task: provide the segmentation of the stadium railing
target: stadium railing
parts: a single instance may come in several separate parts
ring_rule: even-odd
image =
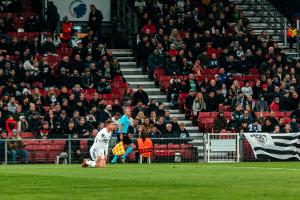
[[[83,139],[75,139],[69,138],[67,139],[22,139],[22,142],[26,145],[17,152],[16,163],[52,163],[61,164],[81,163],[83,159],[90,158],[89,150],[92,145],[94,140],[93,138]],[[189,138],[152,138],[153,146],[151,157],[151,162],[157,163],[184,162],[198,162],[198,150],[190,142],[193,140]],[[13,153],[9,147],[12,142],[19,143],[15,140],[3,139],[0,142],[0,163],[8,164],[13,163],[12,161]],[[133,163],[137,163],[139,156],[136,145],[136,137],[133,141],[134,150],[127,156],[127,162]],[[109,160],[114,156],[110,150],[116,145],[116,138],[113,138],[110,143]],[[24,159],[24,154],[28,154],[28,160]]]

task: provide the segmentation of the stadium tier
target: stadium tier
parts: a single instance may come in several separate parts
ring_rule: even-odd
[[[147,1],[141,0],[112,2],[112,18],[102,6],[108,2],[92,5],[84,1],[65,2],[59,1],[49,1],[46,7],[44,1],[15,1],[0,2],[0,135],[0,162],[59,162],[61,158],[69,162],[80,162],[89,155],[89,151],[98,132],[105,128],[107,120],[112,120],[115,126],[110,147],[121,141],[125,144],[124,157],[120,156],[119,161],[137,162],[141,156],[150,155],[152,162],[191,162],[206,161],[207,152],[206,145],[211,134],[219,134],[218,140],[231,140],[232,145],[242,146],[243,152],[239,152],[236,146],[230,150],[230,156],[222,153],[210,154],[213,158],[220,156],[229,156],[231,160],[239,161],[239,155],[249,162],[257,159],[246,138],[239,136],[245,133],[292,134],[299,132],[300,114],[300,68],[297,24],[290,22],[268,2],[229,0],[194,1]],[[140,138],[144,143],[146,138],[150,138],[153,143],[149,154],[141,153],[146,147],[141,147]],[[268,4],[268,12],[256,12],[258,8],[263,8]],[[120,155],[112,155],[108,158],[113,161]],[[129,12],[122,14],[121,4]],[[119,23],[109,23],[114,17]],[[270,16],[270,8],[277,16]],[[69,11],[61,11],[68,6]],[[121,21],[121,16],[129,19]]]

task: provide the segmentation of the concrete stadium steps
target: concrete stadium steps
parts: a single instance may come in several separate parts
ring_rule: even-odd
[[[268,35],[273,37],[273,40],[278,42],[278,46],[281,48],[287,48],[284,44],[283,38],[279,36],[275,36],[274,29],[273,27],[268,27],[268,22],[267,24],[266,20],[270,20],[270,24],[274,26],[275,17],[274,16],[268,16],[266,11],[263,14],[264,21],[262,21],[261,17],[255,16],[255,15],[257,11],[254,10],[255,4],[256,3],[254,0],[250,0],[251,4],[250,3],[251,7],[246,4],[245,4],[244,0],[231,0],[229,1],[234,2],[249,20],[251,25],[252,26],[255,33],[256,34],[260,34],[263,30],[267,31]],[[277,20],[281,20],[280,19],[279,17],[283,17],[283,15],[279,12],[277,10],[273,5],[268,2],[263,6],[266,10],[269,3],[270,12],[271,14],[277,12]],[[296,50],[296,44],[294,44],[293,48],[294,48],[291,52],[287,54],[287,55],[289,59],[298,60],[300,56],[298,51],[297,53]],[[281,25],[277,24],[276,29],[278,32],[282,32],[284,28]],[[261,4],[260,0],[256,6],[257,6],[257,10]]]
[[[149,99],[157,99],[158,102],[162,102],[165,104],[166,110],[170,111],[170,116],[172,117],[176,116],[178,118],[178,122],[183,122],[185,125],[189,133],[191,138],[194,139],[190,142],[197,149],[198,155],[198,160],[203,162],[203,133],[199,133],[198,127],[192,125],[192,121],[185,119],[185,115],[178,109],[170,109],[170,102],[167,102],[167,98],[166,94],[162,93],[158,87],[154,83],[154,81],[149,79],[147,73],[143,72],[141,68],[137,68],[133,52],[128,49],[111,49],[108,51],[112,51],[112,54],[117,57],[121,66],[121,70],[123,74],[123,76],[126,80],[130,87],[136,91],[139,85],[144,85],[144,90],[148,93]]]

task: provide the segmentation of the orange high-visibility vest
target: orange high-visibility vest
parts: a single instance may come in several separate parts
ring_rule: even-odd
[[[150,157],[152,152],[153,146],[152,140],[149,138],[145,138],[147,139],[143,142],[142,138],[138,138],[137,140],[138,146],[138,152],[144,157]]]
[[[297,29],[295,28],[290,28],[292,27],[288,28],[287,35],[287,36],[292,38],[297,36]]]

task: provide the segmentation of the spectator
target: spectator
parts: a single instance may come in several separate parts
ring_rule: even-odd
[[[114,124],[119,125],[120,121],[121,115],[118,111],[117,114],[116,112],[112,118],[112,120]]]
[[[248,133],[249,132],[248,123],[247,121],[242,121],[241,126],[239,128],[239,132],[242,133]]]
[[[164,122],[164,117],[163,116],[159,116],[158,119],[157,124],[156,122],[156,127],[160,133],[163,133],[161,134],[165,133],[166,128],[166,124]]]
[[[244,118],[241,105],[237,105],[234,112],[232,114],[231,118],[230,127],[231,127],[236,130],[237,130],[237,129],[241,124],[243,120],[243,116]],[[247,120],[246,122],[248,123]]]
[[[271,119],[266,119],[264,125],[262,127],[262,132],[271,133],[273,133],[274,129],[274,126],[270,120]]]
[[[214,132],[219,133],[222,129],[226,129],[227,125],[227,121],[225,117],[224,118],[224,113],[222,112],[218,112],[217,118],[214,119]]]
[[[166,73],[169,75],[171,75],[175,73],[175,74],[179,74],[181,73],[180,70],[177,60],[175,56],[173,56],[167,61],[166,66]]]
[[[209,92],[208,96],[205,100],[206,106],[206,111],[209,112],[213,112],[217,111],[218,107],[219,107],[219,103],[216,97],[214,92],[212,91],[210,92]]]
[[[159,103],[158,109],[156,111],[156,115],[159,116],[165,116],[166,111],[165,110],[165,105],[163,103]]]
[[[291,132],[299,132],[299,127],[295,117],[291,117],[290,128],[291,126]]]
[[[272,102],[269,107],[269,110],[272,111],[276,112],[280,111],[280,101],[279,97],[276,97]]]
[[[254,123],[251,123],[248,128],[249,128],[249,132],[253,132],[257,133],[262,131],[262,127],[259,123],[259,121],[260,120],[256,119],[255,118]]]
[[[27,132],[28,130],[28,123],[24,115],[21,115],[19,118],[19,120],[17,126],[17,132],[21,133],[23,132]]]
[[[160,55],[157,49],[156,48],[150,56],[149,55],[148,62],[148,72],[150,77],[154,76],[153,75],[154,70],[158,68],[162,68],[164,65],[164,56]]]
[[[57,11],[57,8],[52,1],[49,1],[47,5],[47,9],[45,13],[46,17],[47,15],[47,19],[46,23],[47,27],[50,32],[55,32],[57,28],[57,24],[59,20],[59,15]]]
[[[133,108],[132,117],[134,118],[139,114],[137,113],[144,112],[145,112],[146,108],[145,110],[145,106],[144,106],[142,101],[138,101],[137,105]]]
[[[10,135],[11,137],[12,131],[12,130],[16,130],[17,128],[17,122],[14,120],[12,115],[10,115],[5,122],[5,129],[9,137]]]
[[[196,96],[196,97],[193,103],[193,112],[194,116],[197,116],[198,115],[198,111],[199,112],[203,111],[202,112],[206,110],[206,103],[205,101],[202,93],[198,93]]]
[[[153,126],[152,127],[152,128],[149,134],[150,137],[153,138],[160,138],[161,137],[161,133],[157,128],[155,125]]]
[[[148,98],[148,94],[143,90],[143,86],[142,85],[138,85],[138,89],[133,95],[133,105],[137,105],[138,101],[142,101],[144,105],[147,105],[149,101]]]
[[[246,97],[254,95],[253,94],[253,92],[251,86],[250,88],[250,84],[249,81],[245,81],[245,85],[241,88],[241,90],[244,94]]]
[[[124,106],[126,107],[131,105],[132,103],[132,98],[131,89],[129,88],[127,88],[123,96],[123,100],[122,101]]]
[[[286,124],[282,130],[280,131],[283,133],[291,133],[292,132],[291,125],[290,124]]]
[[[185,102],[185,108],[183,109],[188,110],[192,110],[194,101],[195,99],[195,91],[192,89],[189,90],[189,95],[186,97]]]
[[[276,125],[274,128],[274,129],[273,133],[277,134],[281,133],[281,130],[279,125]]]
[[[22,139],[18,132],[14,129],[13,128],[11,136],[9,137],[10,141],[8,141],[8,146],[9,152],[11,155],[12,163],[15,164],[16,164],[17,155],[18,156],[22,156],[24,160],[25,163],[28,163],[28,151],[24,149],[26,146],[26,144]]]
[[[18,105],[16,102],[15,97],[11,97],[9,103],[7,104],[8,106],[8,111],[12,113],[13,114],[16,112]]]
[[[258,102],[257,102],[254,110],[257,112],[267,112],[269,111],[269,107],[267,102],[265,101],[263,96],[261,95],[259,98]]]
[[[168,95],[171,100],[171,103],[174,108],[178,106],[178,100],[179,94],[182,90],[182,85],[180,79],[179,80],[176,74],[174,74],[170,81],[170,85],[168,89]]]
[[[195,91],[199,91],[199,85],[193,74],[189,74],[189,78],[185,81],[186,88],[185,89],[187,92],[191,90]]]
[[[71,23],[66,15],[63,19],[62,30],[62,38],[64,42],[68,42],[71,38],[72,28],[73,24],[72,26],[72,21]]]
[[[96,8],[95,5],[91,4],[90,7],[91,12],[89,13],[89,17],[88,26],[96,35],[101,36],[102,24],[103,19],[104,19],[101,11]]]
[[[47,139],[50,138],[50,133],[51,135],[50,130],[51,132],[49,125],[50,124],[46,121],[45,120],[42,124],[41,128],[39,132],[39,138],[43,139]]]

